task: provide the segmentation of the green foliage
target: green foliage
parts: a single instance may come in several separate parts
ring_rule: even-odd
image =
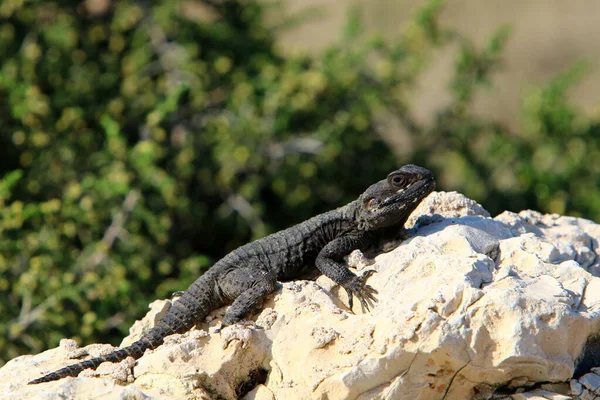
[[[541,87],[534,90],[524,99],[522,130],[514,132],[499,123],[476,116],[473,112],[473,96],[483,86],[489,86],[491,74],[500,62],[500,54],[509,32],[508,28],[500,28],[481,51],[463,39],[450,89],[454,97],[452,103],[438,113],[431,124],[424,126],[415,125],[408,111],[398,116],[418,143],[412,159],[438,171],[438,179],[446,190],[457,190],[481,202],[494,214],[507,209],[517,211],[527,208],[600,220],[600,168],[593,163],[600,150],[600,121],[597,116],[587,117],[568,101],[568,90],[586,71],[586,65],[578,64]]]
[[[252,2],[187,2],[187,10],[175,2],[114,1],[109,9],[92,13],[79,1],[7,1],[0,8],[0,98],[0,140],[3,145],[0,238],[0,358],[5,360],[24,352],[34,352],[57,344],[60,337],[71,336],[82,342],[119,340],[133,320],[141,316],[150,300],[187,287],[215,259],[243,243],[347,201],[396,163],[391,151],[373,132],[375,110],[381,102],[380,88],[371,85],[375,73],[363,58],[375,49],[372,43],[334,49],[320,59],[281,56],[273,45],[273,34],[264,27],[260,6]]]
[[[491,211],[529,207],[547,211],[576,213],[599,218],[598,168],[586,161],[598,156],[598,121],[581,118],[581,113],[567,102],[565,92],[579,72],[568,72],[530,95],[524,102],[524,132],[511,132],[501,125],[472,115],[474,92],[487,83],[498,62],[509,31],[502,29],[483,50],[437,24],[442,1],[429,1],[417,12],[401,38],[394,42],[363,38],[358,9],[351,16],[342,41],[316,57],[282,55],[274,44],[274,30],[265,24],[263,6],[252,1],[193,1],[185,2],[121,0],[100,11],[87,7],[93,2],[4,0],[0,7],[0,152],[0,361],[53,346],[66,335],[85,343],[108,340],[117,343],[135,318],[140,317],[149,301],[185,288],[220,256],[243,243],[352,200],[364,188],[396,166],[409,161],[436,169],[441,189],[457,189],[482,201]],[[438,47],[457,42],[461,46],[451,87],[454,100],[428,124],[421,126],[411,116],[411,95],[415,81]],[[399,119],[407,129],[410,145],[398,150],[375,134],[383,115]]]

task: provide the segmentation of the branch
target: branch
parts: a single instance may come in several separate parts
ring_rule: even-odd
[[[239,214],[247,223],[253,232],[257,232],[263,234],[265,230],[264,222],[259,218],[254,209],[249,202],[245,198],[238,194],[231,194],[226,198],[225,202],[228,206]]]
[[[100,242],[101,244],[100,249],[95,251],[89,258],[85,268],[81,270],[85,272],[92,270],[99,265],[106,259],[108,251],[111,249],[115,241],[122,233],[126,232],[123,228],[131,212],[137,203],[140,197],[140,193],[137,190],[131,189],[127,195],[123,203],[121,211],[114,216],[110,225],[105,232]],[[75,263],[76,266],[80,264],[80,260],[83,256],[80,256]]]

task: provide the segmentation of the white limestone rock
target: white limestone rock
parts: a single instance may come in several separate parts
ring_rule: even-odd
[[[569,383],[576,361],[588,336],[600,329],[600,285],[597,243],[600,238],[600,226],[590,221],[524,211],[518,214],[506,212],[492,219],[481,206],[459,194],[437,192],[426,199],[410,220],[417,223],[412,236],[391,252],[379,254],[368,268],[377,271],[368,277],[368,284],[378,289],[378,302],[367,313],[356,300],[352,311],[347,308],[346,293],[327,278],[283,283],[265,302],[254,324],[241,324],[224,329],[219,335],[213,331],[224,309],[214,311],[210,321],[185,334],[169,336],[164,345],[141,356],[131,375],[100,370],[89,377],[70,378],[37,386],[24,385],[29,380],[76,361],[68,357],[78,353],[71,344],[36,355],[16,358],[0,369],[0,392],[4,398],[69,398],[78,397],[159,399],[236,398],[241,393],[252,400],[292,399],[462,399],[490,397],[497,386],[514,388],[513,398],[567,398],[566,390],[579,391],[581,398],[595,396],[597,375]],[[154,303],[153,310],[123,343],[129,343],[149,328],[171,303],[164,301]],[[550,382],[565,384],[541,386],[529,391],[517,389]],[[419,213],[430,215],[416,220]]]
[[[413,226],[419,219],[421,223],[430,223],[435,221],[439,221],[444,218],[454,218],[477,215],[485,217],[490,217],[489,212],[483,208],[480,204],[458,192],[446,192],[440,191],[432,193],[422,201],[408,219],[405,225],[409,228]]]

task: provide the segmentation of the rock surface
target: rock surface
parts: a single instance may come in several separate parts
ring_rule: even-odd
[[[344,292],[326,278],[281,284],[250,322],[225,328],[219,335],[213,331],[225,309],[218,310],[196,329],[182,335],[171,335],[160,348],[148,352],[135,363],[131,358],[118,364],[105,363],[96,371],[85,371],[77,377],[38,385],[25,385],[29,380],[83,358],[111,350],[109,345],[91,345],[78,350],[73,341],[63,340],[59,347],[34,356],[19,356],[0,369],[0,399],[38,398],[159,399],[299,399],[563,399],[575,397],[594,399],[600,392],[600,377],[595,369],[575,380],[570,380],[587,338],[600,330],[600,261],[598,245],[600,226],[588,220],[524,211],[520,213],[505,212],[492,219],[481,206],[457,193],[435,192],[413,213],[411,237],[392,251],[376,255],[374,264],[356,252],[348,258],[359,274],[374,270],[367,282],[378,290],[378,303],[369,313],[357,303],[351,313]],[[170,306],[170,300],[154,302],[148,315],[134,326],[123,344],[129,344],[147,330]]]

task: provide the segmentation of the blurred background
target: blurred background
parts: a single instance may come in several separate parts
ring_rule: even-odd
[[[565,2],[478,0],[249,1],[219,0],[142,1],[136,0],[0,1],[0,364],[20,354],[34,353],[57,345],[62,337],[71,337],[83,344],[102,341],[117,345],[135,319],[142,317],[150,301],[184,289],[218,258],[242,244],[351,201],[369,185],[404,163],[415,163],[435,171],[439,190],[457,190],[482,203],[493,214],[527,208],[600,220],[600,95],[599,2],[591,0]]]

